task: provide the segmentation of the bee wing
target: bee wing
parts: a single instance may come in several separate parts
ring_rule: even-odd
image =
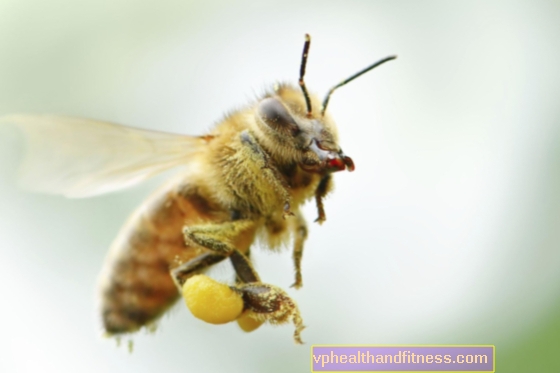
[[[0,123],[14,123],[24,130],[28,148],[20,173],[20,182],[24,188],[39,192],[62,195],[72,198],[82,198],[107,193],[128,187],[138,183],[155,174],[176,166],[188,164],[196,152],[200,151],[207,143],[202,138],[138,129],[110,123],[86,119],[48,115],[17,115],[0,118]]]

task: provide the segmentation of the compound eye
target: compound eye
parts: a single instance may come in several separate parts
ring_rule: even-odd
[[[289,134],[295,136],[299,132],[299,128],[293,117],[290,114],[283,104],[277,98],[266,98],[259,103],[258,112],[261,118],[268,126],[277,131]]]

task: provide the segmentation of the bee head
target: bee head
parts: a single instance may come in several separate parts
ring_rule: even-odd
[[[337,142],[336,126],[326,112],[330,97],[337,89],[385,62],[395,59],[397,56],[390,56],[378,61],[353,75],[334,86],[329,91],[321,104],[315,96],[308,93],[304,80],[306,66],[310,44],[310,36],[306,34],[300,67],[299,82],[299,89],[286,85],[275,87],[274,93],[267,96],[258,103],[257,122],[261,130],[265,133],[269,143],[274,142],[279,158],[297,162],[301,168],[309,172],[324,174],[345,170],[354,171],[354,164],[352,159],[343,153]]]
[[[302,169],[308,172],[322,174],[345,170],[354,171],[354,164],[352,159],[344,154],[338,143],[338,138],[335,124],[329,116],[319,113],[315,114],[307,112],[305,99],[298,88],[285,85],[275,87],[274,94],[269,95],[259,102],[257,112],[257,123],[267,139],[267,143],[274,144],[274,153],[283,160],[297,163]],[[320,101],[314,96],[310,96],[310,100],[318,105]]]

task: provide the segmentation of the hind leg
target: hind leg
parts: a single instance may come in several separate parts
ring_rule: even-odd
[[[222,254],[210,253],[205,253],[198,256],[189,261],[186,262],[175,268],[170,271],[171,276],[175,282],[179,289],[180,289],[187,280],[190,277],[195,273],[205,269],[226,259],[228,257]]]
[[[254,229],[255,222],[247,220],[238,220],[219,224],[210,224],[184,227],[183,231],[186,241],[203,247],[212,251],[213,256],[225,258],[229,257],[236,272],[237,278],[240,282],[248,283],[249,282],[259,282],[260,278],[252,266],[248,257],[235,247],[231,242],[237,238]]]
[[[262,323],[266,321],[276,325],[292,321],[296,328],[294,335],[295,343],[302,343],[300,334],[304,327],[296,303],[282,290],[278,287],[260,282],[259,276],[252,266],[248,257],[232,246],[230,242],[245,229],[251,226],[251,222],[239,220],[221,224],[185,227],[184,232],[186,240],[211,250],[217,254],[230,258],[236,272],[239,283],[229,288],[241,294],[244,313],[238,319],[239,323],[242,318],[250,318]]]

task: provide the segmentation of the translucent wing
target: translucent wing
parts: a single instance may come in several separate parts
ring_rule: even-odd
[[[176,166],[187,164],[206,144],[202,138],[137,129],[109,123],[85,119],[47,115],[17,115],[0,118],[0,123],[14,123],[24,130],[28,145],[28,150],[20,173],[20,183],[27,189],[40,192],[63,195],[72,198],[88,197],[114,191],[134,185],[155,174]]]

